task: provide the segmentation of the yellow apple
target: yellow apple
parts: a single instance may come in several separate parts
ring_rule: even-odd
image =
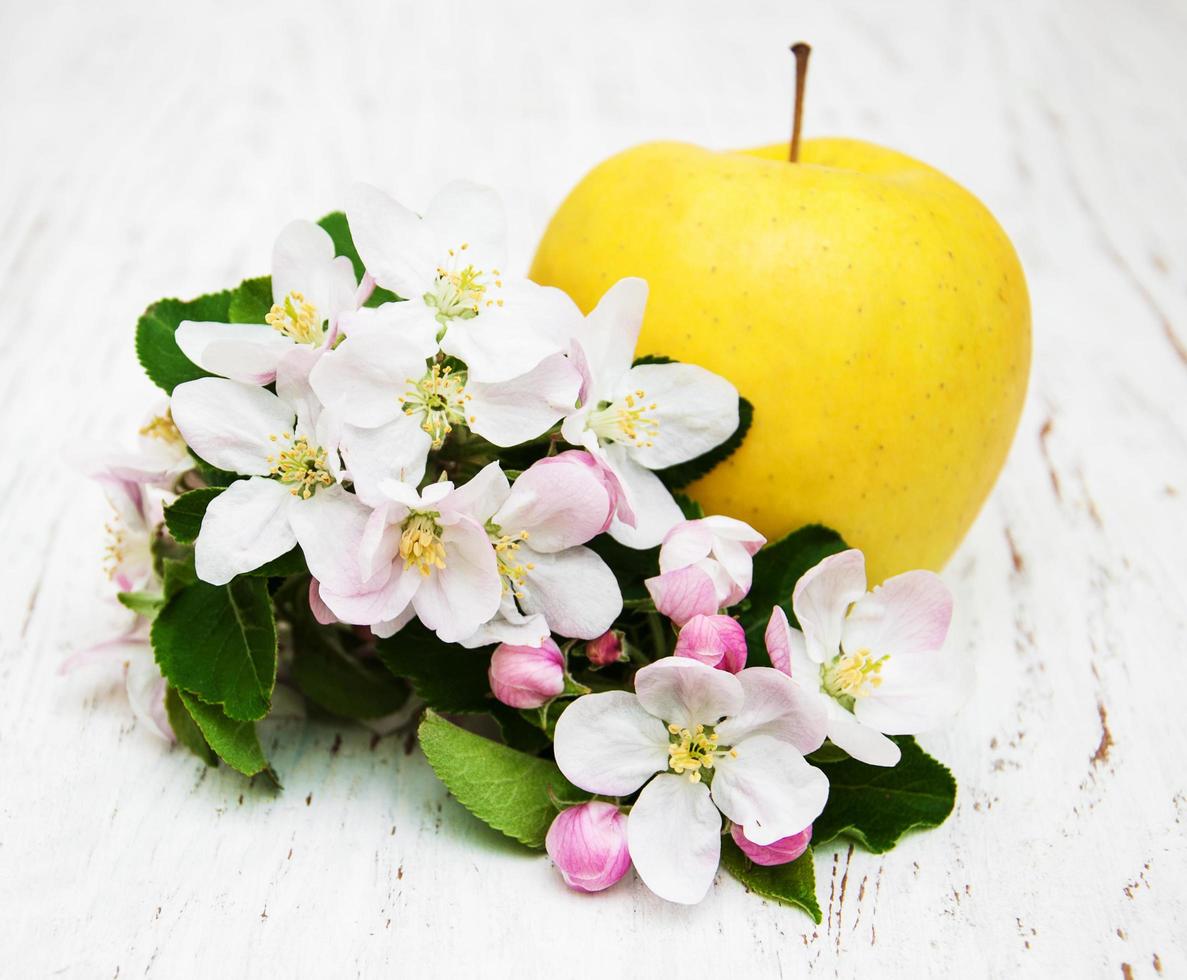
[[[772,539],[808,522],[826,523],[867,554],[871,581],[912,568],[939,569],[958,545],[991,488],[1007,453],[1025,397],[1030,357],[1030,310],[1024,276],[1013,247],[988,210],[969,192],[927,165],[891,150],[849,139],[805,140],[797,163],[788,163],[786,145],[723,153],[674,142],[644,144],[604,161],[582,180],[555,214],[538,249],[531,278],[564,289],[588,312],[608,287],[623,276],[642,276],[651,289],[639,350],[703,365],[729,378],[756,408],[753,427],[741,450],[690,489],[707,511],[744,519]]]

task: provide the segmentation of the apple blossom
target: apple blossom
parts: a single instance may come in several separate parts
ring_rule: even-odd
[[[728,439],[738,427],[738,393],[730,382],[696,365],[675,363],[631,365],[647,298],[647,283],[630,277],[613,285],[575,332],[573,354],[583,374],[580,408],[565,419],[561,430],[568,443],[586,448],[612,469],[625,490],[626,499],[636,519],[634,526],[622,520],[615,521],[609,532],[622,543],[639,549],[654,546],[683,516],[671,494],[653,471],[694,459]]]
[[[952,595],[939,577],[930,571],[912,571],[894,576],[867,593],[863,554],[855,548],[826,558],[802,576],[794,589],[792,605],[803,632],[791,628],[781,607],[774,608],[766,632],[766,643],[773,665],[801,682],[828,712],[828,738],[855,759],[874,765],[893,766],[899,761],[900,749],[887,735],[914,734],[934,728],[957,712],[967,693],[970,676],[967,664],[954,655],[941,653],[952,615]]]
[[[286,225],[276,240],[273,251],[271,285],[274,302],[263,323],[225,323],[182,321],[174,336],[183,353],[197,365],[213,373],[245,383],[264,384],[274,380],[279,360],[296,346],[323,347],[331,337],[339,315],[355,308],[366,298],[359,290],[350,258],[335,255],[334,242],[326,231],[310,221],[298,220]]]
[[[545,839],[546,850],[568,886],[578,891],[595,892],[608,888],[619,881],[629,870],[631,863],[627,840],[627,820],[616,805],[600,801],[591,801],[562,810],[553,821]]]
[[[565,687],[564,657],[555,642],[550,637],[544,639],[539,646],[520,646],[500,644],[493,653],[488,673],[491,690],[497,700],[514,708],[538,708],[559,695]]]
[[[772,668],[753,667],[732,675],[687,658],[668,657],[641,669],[635,676],[635,693],[611,691],[581,696],[567,707],[556,724],[554,749],[557,765],[573,784],[595,794],[618,797],[641,791],[628,818],[629,850],[637,871],[650,889],[669,901],[695,903],[704,896],[718,867],[722,814],[742,826],[748,839],[765,846],[800,831],[821,813],[829,792],[826,776],[803,759],[823,743],[825,720],[823,708],[787,676]]]
[[[752,579],[752,559],[765,543],[765,538],[743,521],[717,515],[678,523],[664,536],[659,555],[660,575],[647,580],[646,585],[659,611],[681,626],[694,615],[709,615],[737,603],[749,592]]]
[[[298,541],[290,517],[303,507],[321,509],[328,496],[346,494],[337,483],[340,472],[335,421],[312,401],[302,371],[287,372],[300,361],[292,357],[281,364],[276,393],[246,383],[219,378],[203,378],[176,386],[172,398],[173,418],[189,446],[207,463],[250,478],[234,482],[208,504],[195,546],[196,572],[202,580],[218,586],[288,552]]]
[[[151,546],[153,537],[163,518],[162,500],[141,483],[114,475],[106,471],[95,475],[114,511],[105,526],[107,541],[104,551],[106,573],[122,592],[138,591],[155,579]]]
[[[377,636],[391,636],[415,615],[445,642],[456,642],[467,637],[497,613],[502,593],[495,551],[476,509],[483,495],[480,485],[490,478],[481,474],[457,489],[448,480],[432,484],[419,493],[412,487],[389,479],[380,485],[384,501],[372,510],[354,494],[317,494],[325,502],[316,507],[292,508],[291,521],[312,575],[318,580],[318,600],[342,622],[370,626]]]
[[[361,183],[353,188],[346,210],[357,249],[374,281],[408,300],[401,310],[407,329],[422,336],[426,331],[438,340],[441,351],[465,363],[471,382],[503,382],[519,377],[549,356],[567,351],[571,331],[580,319],[579,311],[564,292],[504,274],[506,250],[506,219],[502,203],[492,189],[459,180],[442,187],[421,218],[378,189]]]
[[[736,823],[730,827],[733,840],[748,858],[756,864],[763,866],[776,866],[792,862],[800,857],[808,848],[812,835],[812,825],[797,833],[786,837],[767,845],[759,845],[747,839],[741,828]]]
[[[735,674],[745,668],[747,656],[745,631],[739,622],[731,617],[723,615],[698,615],[691,618],[679,631],[673,655],[686,657]]]
[[[144,485],[171,488],[178,477],[194,467],[194,462],[173,420],[169,408],[165,406],[149,416],[138,430],[137,447],[134,452],[119,452],[106,455],[102,465],[102,472],[110,476]]]

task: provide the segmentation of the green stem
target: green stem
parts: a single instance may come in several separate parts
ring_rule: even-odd
[[[653,612],[648,614],[648,622],[653,642],[656,649],[657,659],[668,655],[668,637],[660,614]]]

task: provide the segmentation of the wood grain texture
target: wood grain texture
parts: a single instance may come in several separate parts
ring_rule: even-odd
[[[0,600],[0,973],[6,976],[543,976],[555,962],[566,976],[1126,976],[1187,975],[1187,731],[1184,495],[1187,491],[1187,136],[1180,99],[1187,88],[1187,8],[1170,0],[1015,0],[887,5],[681,2],[313,3],[0,2],[0,7],[0,410],[7,421],[0,515],[5,562]],[[104,503],[79,476],[79,459],[130,436],[154,393],[132,356],[132,324],[149,300],[207,292],[267,271],[272,237],[285,220],[332,210],[350,178],[374,180],[415,205],[447,178],[466,175],[500,187],[514,217],[513,252],[524,268],[552,207],[594,161],[640,140],[667,136],[727,148],[784,139],[792,71],[785,43],[804,36],[815,45],[805,133],[861,136],[911,152],[954,176],[987,202],[1017,243],[1031,282],[1036,330],[1032,392],[1005,475],[945,576],[959,598],[954,647],[978,663],[979,693],[952,728],[922,741],[953,768],[962,790],[950,823],[878,857],[839,844],[818,855],[822,924],[752,897],[725,875],[699,908],[666,906],[633,880],[592,899],[569,894],[544,859],[523,855],[451,802],[419,756],[392,739],[297,722],[270,729],[267,744],[288,786],[281,797],[163,747],[132,721],[117,672],[56,676],[68,651],[102,636],[113,621],[98,568]]]

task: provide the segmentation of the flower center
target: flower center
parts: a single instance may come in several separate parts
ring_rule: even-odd
[[[441,570],[445,569],[445,548],[441,539],[441,527],[436,521],[437,513],[414,513],[405,523],[401,538],[399,552],[405,563],[405,569],[415,566],[423,576],[428,577],[434,568]]]
[[[653,440],[660,427],[659,422],[648,414],[655,411],[658,407],[656,402],[646,403],[644,390],[639,389],[616,401],[604,403],[589,416],[588,426],[601,439],[628,443],[638,448],[647,448],[653,446]]]
[[[522,589],[528,572],[534,569],[534,562],[520,562],[518,553],[521,544],[529,538],[529,532],[525,529],[514,535],[505,534],[492,525],[488,525],[488,530],[496,555],[498,571],[503,581],[504,591],[510,590],[513,597],[517,599],[524,597]]]
[[[717,757],[726,756],[737,757],[736,749],[718,747],[718,735],[712,731],[708,731],[703,724],[698,724],[692,731],[674,724],[668,724],[669,738],[669,769],[676,774],[687,774],[690,781],[696,783],[702,780],[704,771],[712,770]]]
[[[433,288],[423,295],[424,303],[436,310],[436,318],[443,326],[453,319],[470,319],[478,315],[483,306],[503,305],[503,299],[491,299],[486,296],[492,277],[494,287],[502,287],[498,269],[492,269],[489,276],[485,270],[477,268],[471,263],[461,265],[461,254],[469,248],[469,243],[463,243],[458,250],[450,249],[448,267],[439,266]]]
[[[407,379],[410,389],[398,397],[406,415],[423,414],[421,428],[432,438],[432,449],[440,449],[445,439],[452,431],[453,425],[467,421],[465,406],[471,397],[465,390],[466,376],[465,371],[454,373],[452,367],[434,363],[429,371],[419,380]]]
[[[322,319],[314,305],[308,302],[300,292],[293,291],[287,294],[281,303],[273,305],[264,320],[276,330],[299,344],[307,344],[315,347],[323,342],[325,334]]]
[[[288,443],[286,448],[280,449],[277,454],[265,457],[271,466],[271,473],[282,483],[292,485],[291,493],[306,500],[313,496],[318,488],[331,486],[335,481],[327,466],[327,451],[319,446],[311,446],[304,436],[293,439],[291,433],[270,436],[271,441]]]
[[[119,569],[126,559],[127,533],[121,518],[117,512],[104,526],[108,539],[104,548],[103,567],[108,579],[114,579]]]
[[[856,699],[867,695],[874,689],[880,686],[884,679],[879,675],[883,665],[889,658],[888,654],[875,658],[868,649],[862,649],[852,654],[840,654],[821,667],[821,680],[824,691],[850,709]]]
[[[163,416],[155,416],[147,423],[139,429],[139,435],[143,437],[158,439],[170,445],[183,445],[184,441],[177,427],[172,418],[170,409],[166,409]]]

